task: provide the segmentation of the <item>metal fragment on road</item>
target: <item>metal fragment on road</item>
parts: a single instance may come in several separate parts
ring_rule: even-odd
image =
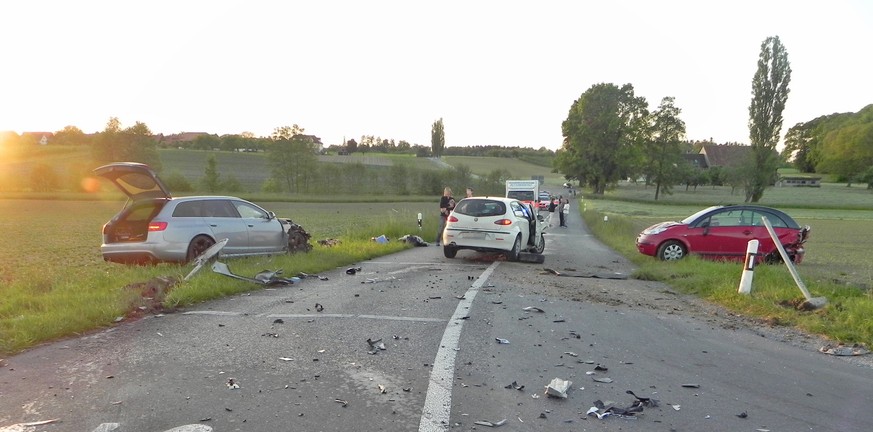
[[[368,338],[367,341],[368,344],[371,348],[381,350],[385,350],[387,349],[381,338],[373,340],[374,339]]]
[[[544,310],[540,308],[536,307],[528,306],[529,307],[525,307],[521,310],[523,310],[527,312],[533,312],[544,313]]]
[[[682,384],[681,387],[688,388],[700,388],[700,385],[696,383],[684,383],[686,384]]]
[[[566,380],[559,378],[554,378],[545,388],[545,394],[552,397],[563,398],[568,398],[567,393],[572,385],[572,381]]]
[[[600,378],[596,377],[592,379],[594,380],[593,381],[601,383],[611,383],[614,381],[610,378],[606,377]]]
[[[578,357],[578,354],[574,352],[568,351],[563,353],[572,357]]]
[[[98,427],[91,431],[92,432],[111,432],[119,428],[121,424],[117,423],[103,423],[98,426]]]
[[[818,350],[822,353],[830,355],[839,356],[856,356],[868,354],[870,352],[862,345],[856,344],[851,346],[839,345],[827,345],[823,346]]]
[[[526,387],[524,385],[520,385],[516,382],[518,381],[514,381],[510,384],[505,386],[506,389],[513,389],[521,391]]]
[[[236,378],[228,378],[226,385],[228,389],[239,389],[240,387],[238,383],[235,379]]]
[[[334,400],[336,403],[340,403],[343,407],[347,407],[349,403],[348,402],[348,401],[340,399],[336,399]]]
[[[507,421],[507,419],[504,419],[497,422],[485,421],[475,421],[474,424],[476,425],[490,427],[498,427],[504,425]]]
[[[495,338],[495,339],[498,343],[499,344],[510,344],[510,341],[506,339],[502,338]]]

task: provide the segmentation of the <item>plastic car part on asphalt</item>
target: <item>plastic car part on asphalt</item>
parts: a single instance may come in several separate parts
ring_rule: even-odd
[[[212,270],[217,273],[236,279],[269,286],[278,285],[290,285],[300,282],[300,278],[296,277],[286,278],[279,276],[282,270],[272,271],[267,270],[260,272],[253,278],[237,275],[231,272],[227,264],[217,261],[212,264]]]

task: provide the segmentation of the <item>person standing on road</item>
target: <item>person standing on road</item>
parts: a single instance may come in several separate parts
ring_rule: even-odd
[[[440,219],[438,231],[436,239],[436,246],[440,246],[444,229],[449,215],[455,206],[455,201],[453,197],[451,188],[445,186],[443,194],[440,200]]]
[[[554,196],[550,196],[549,200],[548,211],[549,212],[548,217],[548,226],[552,228],[552,220],[556,207],[555,199]]]
[[[560,227],[567,227],[566,222],[565,215],[564,211],[566,206],[568,205],[569,201],[560,194],[558,201],[557,211],[559,214]]]

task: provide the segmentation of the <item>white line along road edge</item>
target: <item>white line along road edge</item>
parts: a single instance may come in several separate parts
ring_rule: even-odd
[[[477,293],[484,283],[499,264],[496,260],[492,265],[488,267],[472,285],[458,305],[445,330],[433,364],[428,387],[420,421],[419,432],[432,432],[448,431],[450,426],[451,397],[454,378],[455,362],[461,334],[465,320],[463,318],[467,316]]]

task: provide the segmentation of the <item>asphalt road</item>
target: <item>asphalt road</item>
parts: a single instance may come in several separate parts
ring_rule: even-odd
[[[658,283],[626,279],[633,266],[588,235],[577,213],[570,214],[568,228],[549,229],[545,265],[494,261],[494,257],[461,250],[456,259],[445,259],[437,247],[416,248],[356,265],[362,271],[348,276],[344,268],[323,274],[328,280],[307,279],[294,286],[264,290],[207,303],[170,314],[124,323],[105,331],[41,346],[6,360],[0,371],[0,431],[395,431],[491,430],[486,421],[505,431],[873,431],[873,368],[866,359],[829,356],[815,350],[819,340],[779,329],[771,329],[678,294]],[[626,391],[651,400],[631,415],[585,415],[599,401],[623,409],[631,408],[637,399]],[[564,398],[546,397],[543,389],[555,378],[572,381]],[[543,271],[544,266],[575,277],[563,277]],[[40,426],[24,426],[20,423],[57,420]],[[367,341],[381,339],[384,349]]]

